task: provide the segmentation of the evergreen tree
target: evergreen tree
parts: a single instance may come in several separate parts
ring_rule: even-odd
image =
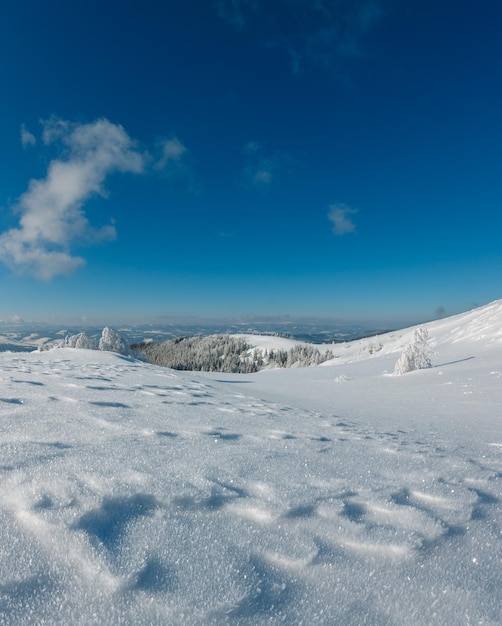
[[[432,358],[433,352],[429,345],[428,338],[428,332],[426,328],[422,327],[415,331],[413,339],[402,353],[395,366],[395,374],[400,375],[419,369],[423,369],[432,367]]]

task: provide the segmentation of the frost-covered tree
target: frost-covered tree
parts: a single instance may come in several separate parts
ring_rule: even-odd
[[[414,336],[409,345],[405,348],[395,366],[395,374],[400,375],[419,369],[431,368],[432,364],[432,360],[433,352],[429,344],[428,337],[428,332],[426,328],[422,327],[414,331]]]
[[[82,349],[96,349],[95,343],[92,338],[88,336],[84,331],[75,335],[65,337],[65,339],[63,343],[63,347],[68,347]]]
[[[238,373],[251,373],[267,367],[307,367],[319,364],[334,357],[330,349],[322,353],[312,346],[295,345],[289,351],[280,349],[271,352],[254,349],[242,338],[219,334],[206,337],[183,337],[159,343],[146,343],[136,344],[130,347],[144,356],[145,359],[154,364],[181,370],[204,371],[214,371]]]
[[[104,351],[109,351],[114,352],[125,355],[131,354],[129,348],[124,340],[119,334],[118,332],[108,327],[104,327],[101,337],[99,341],[99,350]]]
[[[231,372],[240,373],[249,373],[257,371],[257,367],[252,355],[247,355],[251,348],[243,339],[232,337],[228,335],[213,335],[206,337],[184,337],[157,343],[148,343],[134,344],[131,348],[141,354],[151,363],[179,370]]]

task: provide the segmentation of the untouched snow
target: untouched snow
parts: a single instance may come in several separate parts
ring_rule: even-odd
[[[427,325],[435,353],[433,368],[395,377],[389,374],[414,328],[332,347],[336,358],[317,368],[266,371],[253,375],[197,374],[160,369],[116,354],[70,349],[28,354],[0,353],[0,625],[67,624],[190,624],[469,625],[502,624],[502,301],[480,309]]]

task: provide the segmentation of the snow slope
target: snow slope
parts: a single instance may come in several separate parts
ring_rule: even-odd
[[[335,355],[335,360],[323,365],[338,365],[343,362],[361,361],[366,358],[379,357],[390,354],[398,356],[401,351],[411,340],[417,328],[424,327],[428,329],[432,346],[439,350],[441,354],[461,354],[473,342],[481,351],[502,344],[502,299],[487,305],[462,314],[404,329],[343,343],[315,344],[316,348],[323,352],[329,349]],[[307,345],[311,344],[281,337],[242,334],[235,337],[244,337],[249,344],[261,352],[273,350],[289,350],[296,344]],[[456,343],[462,344],[455,348]]]
[[[334,347],[336,358],[323,366],[308,369],[268,370],[253,375],[197,374],[167,370],[110,353],[69,349],[27,354],[0,353],[0,624],[338,624],[343,625],[502,624],[502,301],[480,309],[427,325],[436,353],[435,367],[398,377],[390,375],[401,350],[414,333],[412,329]]]

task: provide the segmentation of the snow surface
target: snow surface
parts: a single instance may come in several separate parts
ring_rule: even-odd
[[[390,375],[401,350],[413,336],[414,328],[332,347],[335,359],[316,368],[263,371],[254,375],[198,374],[163,369],[112,353],[65,348],[33,353],[0,353],[0,625],[67,624],[324,624],[335,625],[502,624],[502,300],[469,313],[426,325],[436,354],[433,368],[398,376]]]

